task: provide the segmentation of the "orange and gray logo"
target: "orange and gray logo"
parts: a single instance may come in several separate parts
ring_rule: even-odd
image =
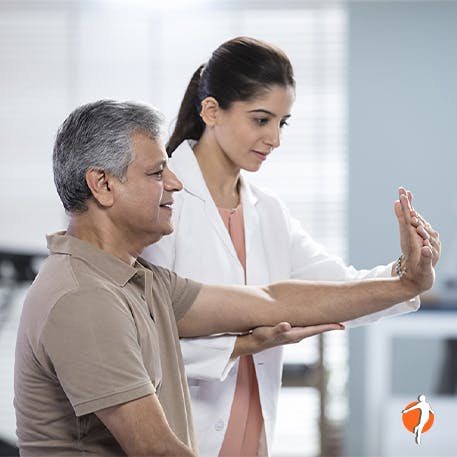
[[[435,414],[426,400],[426,396],[422,394],[418,396],[418,401],[408,404],[402,412],[402,420],[405,427],[411,432],[415,434],[415,442],[420,445],[421,439],[421,434],[427,432],[432,426],[434,422],[434,418]]]

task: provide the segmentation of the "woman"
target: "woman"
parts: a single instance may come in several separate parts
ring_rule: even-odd
[[[184,191],[176,195],[173,214],[175,232],[148,249],[145,256],[154,263],[170,268],[181,275],[211,283],[244,284],[262,284],[284,279],[342,280],[373,276],[396,275],[394,264],[358,271],[326,253],[289,215],[283,204],[273,195],[252,185],[240,174],[240,170],[257,171],[275,148],[279,146],[281,131],[289,118],[295,94],[295,85],[292,67],[286,55],[278,48],[254,39],[242,37],[230,40],[215,50],[210,60],[195,71],[184,96],[175,127],[167,146],[171,166],[184,183]],[[335,325],[293,330],[286,322],[271,328],[257,329],[249,335],[227,336],[181,340],[191,395],[201,456],[266,456],[271,446],[282,367],[282,344],[297,341],[306,336],[339,327]],[[416,299],[364,318],[359,322],[372,322],[383,316],[416,310],[420,302]],[[423,221],[433,239],[435,262],[439,254],[439,243],[431,227]],[[403,267],[397,262],[397,271]]]

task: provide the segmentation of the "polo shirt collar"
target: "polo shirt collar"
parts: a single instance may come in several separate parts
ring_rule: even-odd
[[[64,230],[53,234],[47,235],[47,246],[51,254],[65,254],[82,260],[98,270],[116,284],[121,287],[125,286],[130,279],[138,273],[138,269],[126,263],[120,259],[100,249],[92,244],[67,234]]]

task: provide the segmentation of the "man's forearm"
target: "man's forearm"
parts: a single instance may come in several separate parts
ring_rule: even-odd
[[[194,452],[178,438],[170,426],[160,403],[156,395],[148,395],[141,398],[100,410],[95,413],[108,429],[128,456],[143,457],[153,456],[160,457],[197,457]]]
[[[264,292],[276,305],[272,313],[281,320],[285,320],[294,325],[313,325],[331,322],[341,322],[353,319],[385,309],[397,303],[410,299],[417,295],[418,291],[413,285],[399,278],[376,278],[360,281],[336,283],[304,283],[300,281],[290,281],[269,285],[264,288]]]
[[[227,332],[243,332],[261,326],[273,326],[280,322],[288,322],[294,326],[307,326],[332,322],[342,322],[385,309],[397,303],[410,299],[423,290],[407,279],[394,278],[378,278],[347,282],[284,281],[263,287],[223,286],[203,286],[192,307],[178,323],[180,336],[196,336]]]

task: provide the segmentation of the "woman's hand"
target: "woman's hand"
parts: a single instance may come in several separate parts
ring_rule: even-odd
[[[434,267],[440,258],[441,248],[441,243],[439,239],[439,233],[435,230],[433,228],[428,221],[413,208],[412,204],[413,196],[411,192],[404,189],[405,188],[399,187],[399,195],[406,195],[409,202],[411,219],[411,223],[418,229],[418,233],[424,240],[428,238],[432,251],[432,264]],[[401,250],[405,257],[410,253],[410,244],[408,228],[404,221],[400,200],[395,201],[395,213],[399,222]]]
[[[433,285],[434,279],[434,272],[433,265],[438,261],[441,249],[438,234],[431,227],[413,208],[411,202],[412,198],[412,194],[403,188],[399,188],[399,200],[395,204],[395,211],[400,227],[400,238],[404,261],[401,266],[402,278],[406,283],[415,289],[420,293],[428,289]]]
[[[247,355],[256,353],[276,346],[297,343],[305,338],[333,330],[341,330],[345,328],[343,324],[326,324],[303,327],[293,327],[287,322],[282,322],[274,326],[269,326],[257,327],[250,333],[246,335],[238,336],[231,357],[233,359],[242,355]]]

